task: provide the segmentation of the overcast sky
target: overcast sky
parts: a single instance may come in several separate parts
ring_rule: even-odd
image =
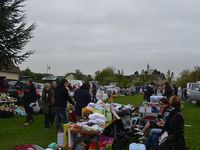
[[[68,72],[73,72],[78,68],[84,73],[93,75],[95,71],[100,70],[108,66],[112,66],[118,69],[123,69],[125,74],[132,74],[136,71],[140,71],[146,68],[148,62],[151,68],[156,68],[162,72],[166,73],[168,69],[175,72],[176,77],[183,69],[193,69],[194,66],[200,65],[200,10],[200,0],[26,0],[25,6],[28,23],[36,23],[37,27],[34,32],[34,38],[26,45],[26,50],[35,50],[35,54],[28,59],[19,67],[22,69],[29,67],[32,71],[37,72],[46,73],[48,63],[51,67],[50,72],[56,75],[63,75]]]

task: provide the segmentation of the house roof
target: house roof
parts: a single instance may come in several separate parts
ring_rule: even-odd
[[[18,73],[19,75],[20,71],[20,69],[17,65],[16,67],[14,64],[8,67],[9,68],[1,67],[0,66],[0,71],[3,72],[14,73]]]

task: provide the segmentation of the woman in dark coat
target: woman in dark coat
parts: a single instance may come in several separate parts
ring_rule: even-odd
[[[167,140],[164,143],[160,145],[160,150],[186,150],[186,146],[184,136],[184,120],[180,110],[181,104],[180,98],[177,96],[174,96],[170,97],[170,106],[171,106],[173,110],[170,113],[167,119],[166,118],[166,122],[162,132],[164,133],[166,130],[168,134]]]
[[[153,121],[147,122],[147,123],[143,129],[143,131],[148,130],[146,129],[151,128],[147,141],[146,140],[145,144],[147,150],[151,149],[156,150],[158,149],[158,139],[160,136],[162,132],[162,130],[166,121],[166,120],[169,115],[171,111],[170,107],[169,106],[169,100],[165,98],[162,98],[159,102],[160,109],[160,113],[158,113],[158,121]]]
[[[51,124],[52,125],[53,124],[54,116],[54,102],[55,100],[54,95],[55,97],[54,92],[51,88],[51,86],[48,82],[47,84],[45,84],[42,94],[42,100],[43,108],[43,112],[45,116],[45,128],[49,128]]]
[[[76,104],[75,105],[75,112],[77,116],[78,121],[81,118],[82,114],[82,108],[83,108],[88,105],[88,103],[92,102],[91,101],[91,97],[89,92],[90,90],[90,84],[88,83],[84,83],[79,89],[75,91],[74,95],[74,99]]]

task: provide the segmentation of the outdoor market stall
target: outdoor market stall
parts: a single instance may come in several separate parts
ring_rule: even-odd
[[[134,108],[130,105],[126,105],[124,106],[120,104],[112,103],[111,104],[107,103],[100,103],[96,104],[92,103],[89,103],[88,106],[82,109],[82,115],[83,119],[76,123],[70,124],[72,123],[66,124],[64,124],[64,139],[63,137],[64,142],[62,144],[62,138],[59,142],[58,140],[59,145],[70,148],[79,148],[84,149],[84,147],[86,147],[90,150],[97,149],[97,150],[106,149],[109,147],[113,147],[114,146],[118,147],[120,143],[119,138],[120,140],[123,133],[127,138],[126,139],[127,141],[128,137],[129,136],[124,133],[128,131],[130,134],[132,125],[131,122],[131,115]],[[126,142],[122,143],[123,142],[121,139],[121,145],[119,146],[125,146],[123,145],[127,143]],[[62,136],[62,133],[57,133],[59,134]]]
[[[17,99],[13,97],[11,97],[7,94],[5,93],[1,93],[0,96],[0,117],[4,118],[7,117],[13,117],[15,108],[15,104],[17,101]]]

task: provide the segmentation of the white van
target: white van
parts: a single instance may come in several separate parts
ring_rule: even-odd
[[[187,94],[188,98],[191,102],[193,100],[196,101],[199,105],[200,103],[200,85],[197,81],[197,83],[187,83]]]
[[[84,82],[81,80],[68,80],[69,83],[73,86],[79,87],[83,85]]]

